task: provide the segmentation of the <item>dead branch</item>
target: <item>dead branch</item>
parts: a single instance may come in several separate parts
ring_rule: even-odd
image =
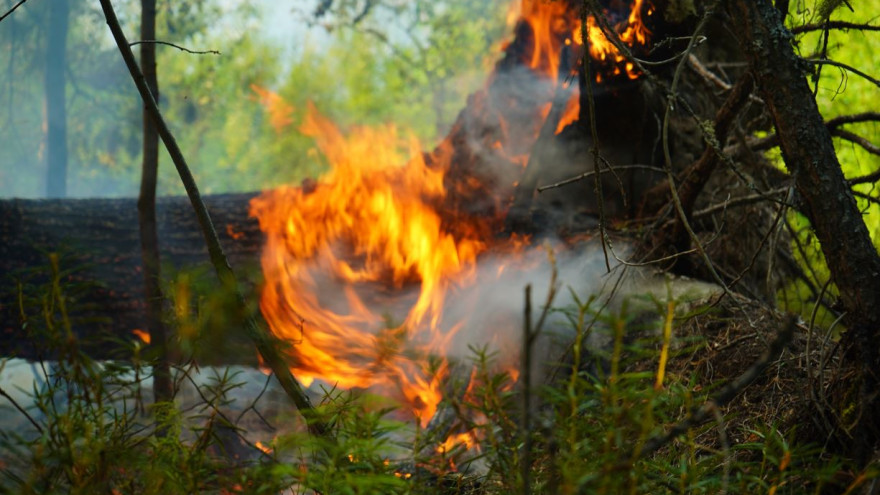
[[[772,201],[784,206],[793,207],[793,205],[787,203],[783,200],[776,199],[775,196],[789,190],[788,186],[765,192],[731,199],[694,212],[691,216],[695,218],[711,215],[723,210],[740,206],[762,202]]]
[[[739,114],[754,85],[753,75],[747,72],[741,78],[734,87],[725,102],[716,114],[714,129],[715,146],[707,146],[699,160],[682,174],[682,179],[678,188],[678,193],[681,199],[683,209],[686,216],[690,217],[697,198],[711,176],[719,161],[719,156],[715,149],[721,147],[726,139],[735,119]]]
[[[170,46],[182,51],[192,54],[199,54],[197,55],[210,54],[221,55],[221,51],[213,50],[198,51],[189,49],[173,43],[163,41],[155,40],[141,40],[129,43],[129,46],[133,47],[133,46],[141,44],[154,44]]]
[[[593,176],[599,174],[611,173],[615,171],[628,170],[634,169],[639,170],[645,170],[655,172],[664,172],[661,168],[649,165],[644,165],[636,164],[634,165],[625,165],[617,166],[612,169],[610,167],[596,171],[589,171],[567,179],[558,182],[537,187],[536,189],[539,193],[548,190],[572,184]]]

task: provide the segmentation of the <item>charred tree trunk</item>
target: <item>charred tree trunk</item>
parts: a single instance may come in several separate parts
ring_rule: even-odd
[[[755,76],[757,86],[773,118],[785,164],[794,179],[800,202],[799,208],[812,224],[846,311],[847,330],[842,339],[846,354],[852,358],[848,364],[859,378],[859,397],[844,393],[841,411],[857,403],[855,426],[837,425],[851,439],[855,455],[866,462],[880,439],[880,379],[880,259],[838,161],[830,134],[824,123],[805,77],[805,67],[793,51],[790,34],[783,24],[782,16],[769,0],[727,0],[727,6],[731,24],[743,28],[735,30]]]
[[[127,199],[0,200],[0,312],[0,356],[39,357],[40,345],[29,333],[42,326],[40,295],[49,277],[47,254],[54,252],[61,253],[64,294],[68,299],[74,331],[81,336],[104,335],[116,342],[92,338],[82,340],[84,344],[93,346],[85,350],[100,358],[114,357],[114,349],[118,352],[118,341],[132,342],[132,330],[147,328],[143,289],[144,285],[136,200]],[[204,265],[207,251],[189,201],[184,197],[159,198],[156,209],[158,234],[163,240],[162,263],[178,272]],[[206,202],[217,227],[224,247],[233,263],[257,273],[263,238],[256,221],[248,217],[248,203],[254,194],[208,196]],[[231,360],[255,360],[253,351]]]
[[[66,197],[66,188],[68,159],[67,141],[65,83],[66,55],[66,42],[69,23],[69,0],[56,0],[49,8],[49,19],[45,77],[46,117],[47,197]]]

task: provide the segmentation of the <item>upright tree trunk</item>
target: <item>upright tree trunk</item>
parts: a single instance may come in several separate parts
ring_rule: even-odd
[[[802,211],[811,222],[847,313],[845,321],[848,327],[842,339],[846,354],[853,358],[847,364],[857,377],[859,394],[842,393],[840,431],[850,436],[854,455],[866,461],[880,441],[880,344],[880,259],[838,161],[830,134],[824,123],[804,74],[804,67],[793,51],[790,34],[782,22],[782,16],[769,0],[727,0],[730,24],[739,28],[734,30],[749,61],[759,89],[773,118],[785,164],[794,178]],[[856,406],[854,414],[845,414],[852,406]]]
[[[156,198],[159,146],[159,137],[155,123],[145,108],[143,114],[143,151],[142,174],[138,203],[139,221],[147,316],[147,323],[152,345],[157,353],[154,369],[154,396],[156,401],[166,401],[171,399],[173,395],[172,384],[169,371],[168,346],[167,332],[162,317],[164,299],[160,284],[160,268],[156,213]],[[154,43],[142,43],[140,52],[142,70],[148,86],[157,102],[159,101],[159,93]],[[156,0],[142,0],[141,40],[155,40]]]
[[[46,53],[45,88],[47,179],[47,197],[65,197],[67,177],[67,146],[65,89],[66,43],[69,21],[69,0],[54,0],[49,8],[49,29]]]

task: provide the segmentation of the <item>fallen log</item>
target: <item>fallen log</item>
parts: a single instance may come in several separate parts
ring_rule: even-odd
[[[52,275],[49,257],[53,252],[59,256],[61,289],[67,299],[68,317],[74,334],[131,339],[133,330],[144,328],[145,308],[142,291],[141,258],[136,201],[133,197],[113,199],[25,200],[21,199],[0,200],[0,304],[0,355],[30,358],[39,357],[41,346],[30,337],[34,326],[45,327],[45,313],[50,310],[42,302]],[[191,270],[207,261],[207,251],[191,207],[186,197],[164,197],[157,201],[157,215],[162,263],[168,267],[167,273]],[[262,237],[257,221],[248,217],[248,203],[255,193],[211,195],[205,198],[222,243],[233,265],[247,267],[258,267]],[[99,358],[114,358],[112,348],[104,339],[83,339],[87,351]],[[52,311],[56,319],[63,316],[57,311]]]

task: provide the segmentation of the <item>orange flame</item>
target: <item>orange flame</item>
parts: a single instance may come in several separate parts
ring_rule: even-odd
[[[141,329],[134,329],[130,332],[134,335],[144,343],[149,345],[151,342],[151,337],[150,333]]]
[[[611,75],[616,76],[625,74],[628,79],[636,79],[641,75],[632,62],[627,60],[607,37],[593,16],[588,16],[587,21],[587,28],[589,39],[589,51],[591,58],[610,68]],[[639,45],[644,47],[649,42],[651,33],[643,21],[642,12],[645,7],[645,0],[634,0],[630,7],[630,13],[625,24],[613,26],[623,44],[631,46]],[[600,83],[603,79],[601,71],[596,73],[596,81]],[[576,40],[582,40],[581,33],[576,33]],[[651,15],[654,11],[649,7],[646,14]]]
[[[344,133],[309,105],[299,131],[313,138],[329,165],[329,172],[308,187],[285,187],[266,192],[251,202],[251,215],[257,218],[267,239],[261,260],[266,283],[261,297],[261,309],[274,334],[289,343],[291,368],[306,385],[316,379],[345,388],[372,388],[395,394],[424,425],[431,419],[442,396],[441,383],[450,371],[444,355],[462,322],[443,321],[443,307],[448,290],[470,283],[478,254],[495,245],[490,218],[477,219],[443,210],[447,198],[469,198],[493,189],[467,170],[452,181],[445,174],[458,171],[452,141],[443,142],[431,156],[429,167],[415,139],[401,136],[392,125],[373,129],[358,126]],[[562,46],[575,56],[583,47],[579,21],[566,2],[522,0],[519,13],[531,29],[532,42],[524,61],[538,75],[570,86],[569,74],[560,74]],[[534,123],[507,122],[499,117],[498,134],[491,137],[491,148],[514,162],[525,164],[528,157],[520,154],[525,133],[514,126],[532,127]],[[615,71],[637,77],[597,27],[590,26],[590,53]],[[277,132],[290,123],[293,107],[268,90],[252,86],[269,112],[270,121]],[[642,0],[635,0],[626,25],[614,26],[625,43],[645,43],[650,34],[641,21]],[[571,92],[556,133],[578,118],[579,96]],[[447,440],[446,450],[463,441],[469,450],[477,439],[467,433]],[[549,101],[536,107],[544,117],[550,110]]]
[[[532,51],[527,63],[530,68],[557,81],[561,78],[575,78],[576,71],[566,74],[559,74],[562,45],[576,47],[575,54],[583,47],[581,24],[576,12],[565,1],[522,0],[518,9],[511,9],[509,14],[518,13],[531,28],[533,38]],[[607,38],[593,16],[588,16],[587,21],[589,41],[589,55],[601,65],[595,76],[596,82],[601,82],[604,77],[615,77],[623,75],[629,79],[637,79],[640,75],[633,63],[627,60]],[[633,0],[627,20],[612,27],[618,34],[621,41],[630,46],[645,46],[649,42],[651,33],[643,21],[642,14],[645,7],[645,0]],[[576,86],[568,100],[555,132],[559,134],[567,125],[577,120],[580,110],[579,93]],[[649,7],[646,14],[650,15],[654,12]]]
[[[432,416],[440,399],[439,383],[447,371],[444,363],[434,370],[427,370],[427,356],[440,353],[455,329],[442,329],[440,319],[446,289],[451,282],[465,278],[486,243],[474,238],[456,238],[447,231],[434,203],[444,198],[443,170],[428,168],[413,137],[402,142],[394,128],[356,128],[346,137],[310,105],[301,132],[313,137],[332,167],[311,192],[288,187],[270,191],[251,201],[251,214],[257,217],[268,238],[261,263],[267,280],[260,306],[274,333],[296,344],[290,349],[295,359],[294,370],[303,378],[319,378],[346,388],[380,386],[397,389],[416,414],[426,423]],[[398,289],[419,286],[415,300],[397,325],[371,307],[379,305],[376,283],[388,282]],[[391,165],[405,162],[401,147],[412,157],[404,166]]]
[[[270,124],[277,133],[281,133],[285,128],[293,122],[292,115],[294,111],[294,107],[287,102],[278,94],[270,90],[261,87],[255,84],[251,84],[251,88],[259,97],[259,101],[268,111]]]
[[[463,432],[451,435],[445,440],[443,444],[439,445],[436,450],[438,453],[447,454],[452,452],[460,446],[463,446],[464,450],[469,450],[475,447],[480,448],[474,431]]]
[[[566,39],[570,39],[571,34],[576,28],[577,18],[565,2],[560,1],[550,2],[543,0],[523,0],[521,4],[520,16],[530,25],[534,37],[531,56],[529,62],[529,67],[535,70],[541,71],[555,80],[558,76],[560,57],[560,50]]]

